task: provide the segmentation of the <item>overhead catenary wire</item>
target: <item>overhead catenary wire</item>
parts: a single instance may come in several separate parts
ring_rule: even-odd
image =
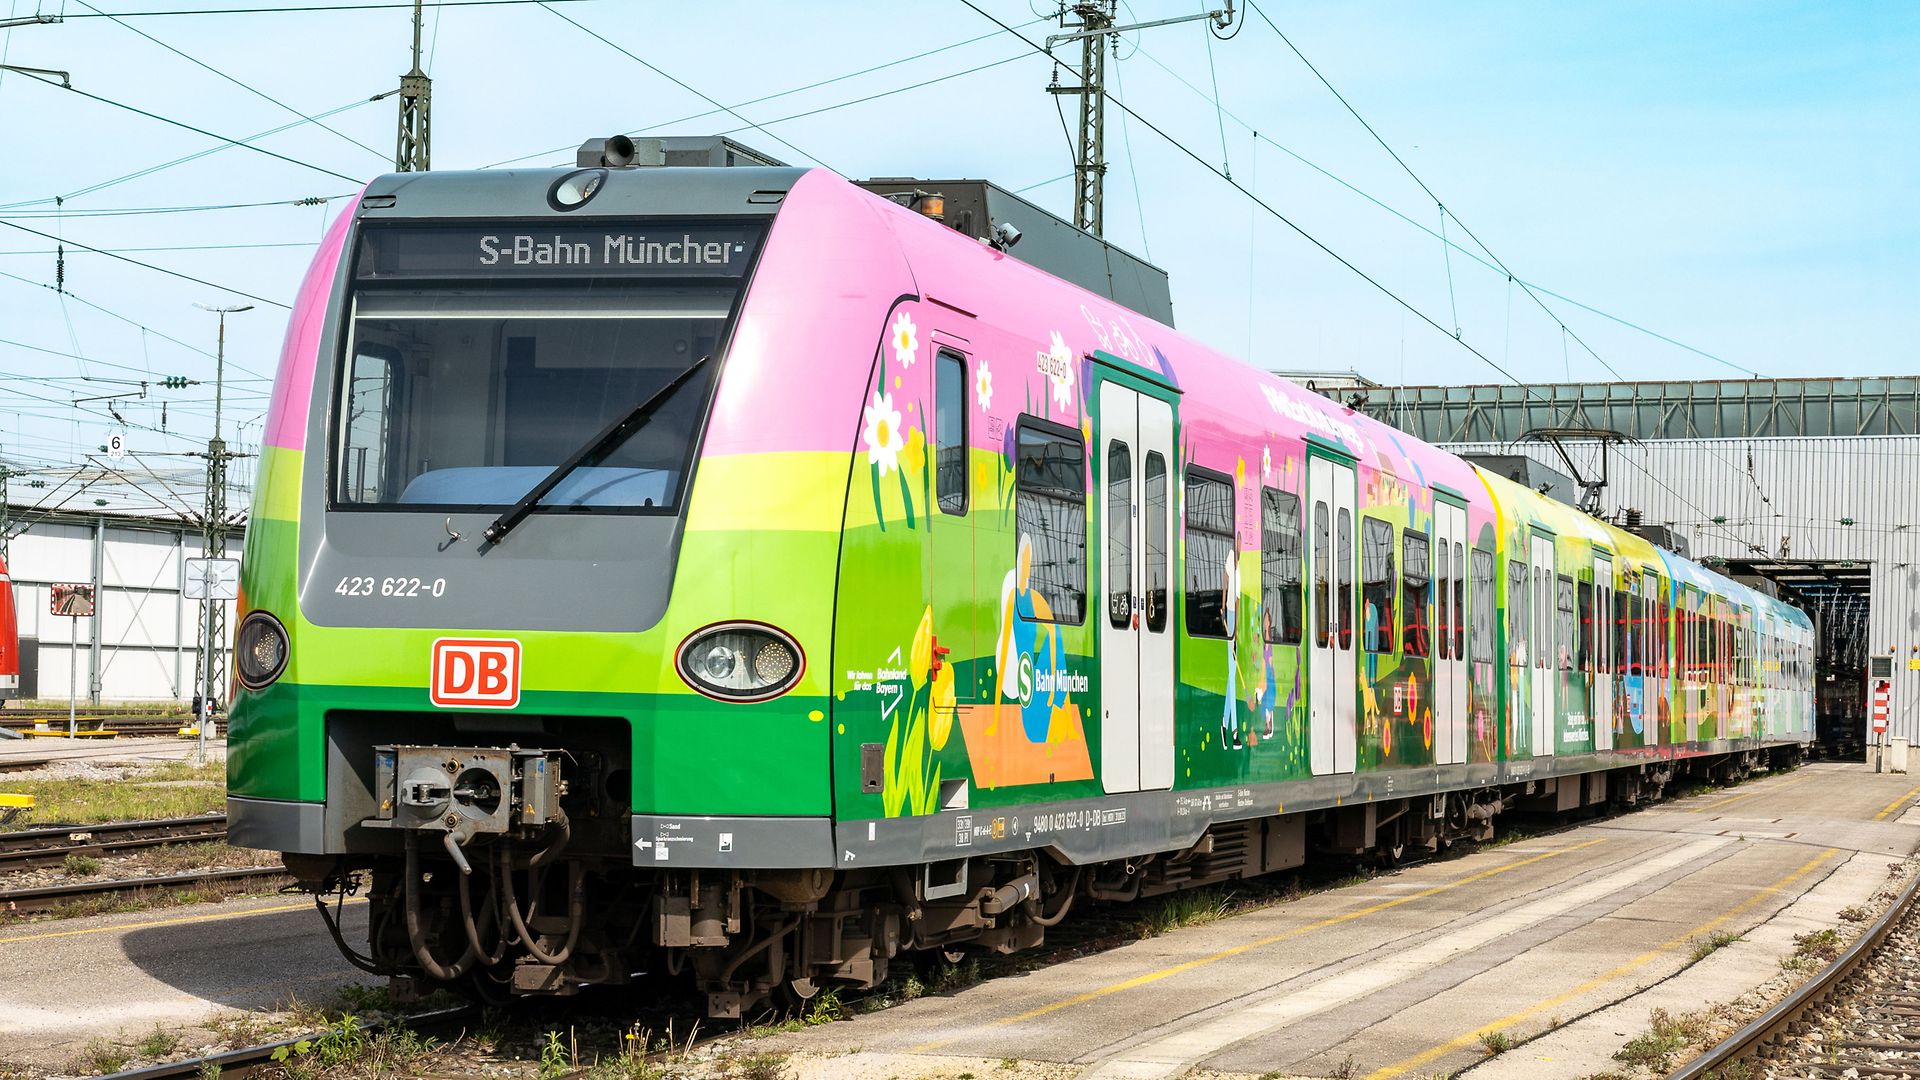
[[[1444,203],[1405,161],[1365,119],[1253,0],[1247,0],[1247,7],[1267,25],[1353,117],[1436,204],[1444,218],[1450,216],[1466,235],[1504,272],[1518,280],[1509,267],[1457,215],[1447,210]],[[1521,281],[1523,291],[1578,344],[1615,378],[1624,381],[1624,376],[1577,334],[1538,296]]]
[[[150,270],[178,278],[291,311],[289,304],[142,261],[72,241],[64,241],[72,246]],[[47,239],[59,241],[57,236],[10,221],[0,220],[0,226],[14,229]]]
[[[126,22],[124,18],[112,13],[103,11],[87,0],[77,0],[81,5],[121,26],[160,47],[268,102],[375,156],[384,162],[387,158],[385,154],[299,110],[218,68],[206,63]]]
[[[1539,398],[1538,393],[1501,365],[1462,338],[1456,337],[1434,319],[1327,245],[1290,218],[1225,174],[1205,158],[1127,104],[1118,95],[1108,92],[1107,100],[1180,152],[1251,200],[1266,212],[1323,253],[1337,262],[1428,325],[1457,342],[1460,346],[1508,379],[1529,396]],[[959,0],[966,6],[1025,43],[1039,55],[1050,56],[1044,48],[970,0]],[[1539,399],[1545,403],[1552,404],[1544,398]]]

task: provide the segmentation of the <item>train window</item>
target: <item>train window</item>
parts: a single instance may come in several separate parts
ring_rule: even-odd
[[[1476,548],[1471,550],[1471,609],[1472,631],[1470,642],[1472,660],[1478,662],[1491,661],[1494,635],[1494,558],[1492,552]]]
[[[1301,531],[1298,496],[1270,488],[1262,488],[1262,614],[1265,641],[1279,644],[1298,644],[1302,638],[1301,559]]]
[[[1553,579],[1557,587],[1552,595],[1557,615],[1556,627],[1557,631],[1556,645],[1557,665],[1560,670],[1574,670],[1577,645],[1575,640],[1577,631],[1574,582],[1568,575],[1559,575]]]
[[[1553,599],[1552,576],[1545,567],[1535,566],[1534,571],[1533,592],[1533,626],[1536,632],[1534,657],[1536,668],[1543,669],[1550,668],[1554,663],[1556,632],[1553,614]]]
[[[1575,669],[1592,674],[1595,670],[1595,658],[1591,647],[1595,618],[1595,586],[1590,582],[1583,580],[1577,583],[1577,630],[1575,646]]]
[[[1145,457],[1145,597],[1147,630],[1159,634],[1166,631],[1169,582],[1169,498],[1166,463],[1162,453],[1150,450]]]
[[[1452,656],[1451,607],[1451,547],[1443,541],[1438,544],[1435,553],[1436,570],[1435,607],[1435,621],[1438,657],[1444,660]]]
[[[1529,567],[1522,561],[1513,560],[1508,562],[1507,608],[1508,616],[1508,652],[1510,663],[1522,667],[1528,666],[1529,653],[1531,600]]]
[[[1237,567],[1229,567],[1229,560],[1237,557],[1234,527],[1234,486],[1227,476],[1195,468],[1187,469],[1184,498],[1186,534],[1184,578],[1186,598],[1185,623],[1189,636],[1224,637],[1231,636],[1226,590],[1237,587]]]
[[[1016,431],[1015,503],[1017,532],[1023,543],[1031,543],[1029,580],[1036,596],[1035,619],[1078,625],[1084,621],[1087,596],[1087,545],[1084,446],[1076,430],[1023,416]]]
[[[1107,499],[1107,548],[1106,589],[1110,626],[1119,629],[1130,629],[1133,617],[1132,476],[1130,449],[1123,441],[1111,440],[1106,461]]]
[[[337,508],[490,508],[510,506],[560,465],[587,448],[583,442],[665,391],[666,396],[615,441],[582,462],[542,500],[541,506],[572,511],[672,512],[678,507],[715,366],[692,364],[716,352],[737,287],[685,287],[633,282],[564,289],[537,289],[489,281],[452,289],[363,287],[353,296],[349,351],[338,393],[331,495]],[[393,387],[378,415],[367,412],[382,378]]]
[[[1362,602],[1364,613],[1362,625],[1362,646],[1367,652],[1390,653],[1394,651],[1395,614],[1394,609],[1395,575],[1392,525],[1375,518],[1365,517],[1362,521]]]
[[[1401,551],[1401,617],[1403,621],[1401,647],[1405,655],[1412,657],[1427,657],[1430,649],[1429,607],[1432,575],[1429,540],[1425,534],[1403,529]]]
[[[1337,583],[1338,644],[1341,650],[1350,651],[1353,644],[1353,613],[1355,609],[1353,591],[1354,560],[1352,518],[1349,508],[1342,507],[1338,511],[1336,522],[1336,541],[1335,548]]]
[[[938,506],[943,513],[959,515],[966,513],[968,503],[967,417],[971,400],[964,357],[942,349],[937,356],[935,401],[936,413],[936,484]]]
[[[1467,659],[1467,558],[1467,548],[1456,539],[1453,543],[1453,659]]]
[[[1328,503],[1316,501],[1314,505],[1313,538],[1314,623],[1316,646],[1326,648],[1336,623],[1330,604],[1329,564],[1331,559],[1331,542]]]

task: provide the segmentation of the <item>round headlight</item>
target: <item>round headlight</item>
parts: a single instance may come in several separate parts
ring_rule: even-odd
[[[237,675],[243,685],[252,690],[262,689],[277,679],[285,668],[289,652],[289,642],[284,628],[274,617],[263,611],[251,612],[242,622],[235,636],[234,657]]]
[[[589,201],[606,182],[608,174],[605,169],[584,169],[564,175],[551,186],[549,193],[549,204],[555,209],[564,211],[573,209]]]
[[[689,637],[679,650],[677,668],[681,676],[695,691],[724,700],[749,702],[769,699],[789,690],[803,672],[803,657],[797,643],[788,635],[772,627],[760,624],[736,622],[706,628]]]

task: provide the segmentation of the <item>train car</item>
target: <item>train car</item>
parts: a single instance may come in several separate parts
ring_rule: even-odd
[[[658,970],[691,979],[718,1017],[834,984],[873,985],[904,950],[1021,949],[1087,900],[1123,899],[1299,866],[1311,851],[1392,856],[1490,832],[1505,807],[1571,808],[1653,795],[1676,770],[1736,770],[1799,751],[1805,727],[1761,720],[1742,652],[1668,648],[1706,625],[1801,639],[1805,616],[1026,264],[1004,250],[817,169],[584,168],[393,175],[375,180],[328,232],[300,289],[275,382],[244,562],[228,761],[231,842],[274,850],[322,900],[368,875],[370,941],[341,947],[366,970],[491,996],[562,993]],[[1798,675],[1777,688],[1792,710],[1811,691]]]
[[[0,702],[17,697],[20,690],[20,666],[21,656],[13,585],[4,559],[0,559]]]

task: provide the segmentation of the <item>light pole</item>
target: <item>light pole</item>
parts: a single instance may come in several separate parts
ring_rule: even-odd
[[[203,523],[203,558],[211,560],[224,557],[226,505],[225,492],[227,462],[230,456],[220,433],[224,376],[224,328],[227,315],[251,310],[252,305],[214,306],[195,303],[195,306],[218,315],[219,321],[216,367],[214,428],[205,455],[208,463],[207,486]],[[225,621],[224,601],[209,596],[203,603],[203,629],[200,707],[197,719],[201,761],[205,760],[207,729],[211,726],[216,692],[221,680],[224,666],[220,648]]]

